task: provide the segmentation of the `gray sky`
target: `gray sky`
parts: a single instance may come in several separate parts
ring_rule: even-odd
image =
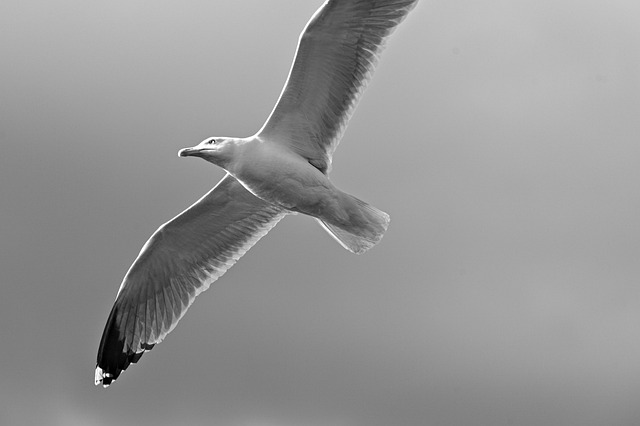
[[[537,425],[628,426],[640,424],[640,144],[640,3],[632,0],[423,0],[394,36],[335,156],[332,178],[338,186],[391,214],[392,224],[380,246],[360,257],[341,249],[311,218],[287,217],[195,303],[173,333],[107,390],[93,386],[95,358],[101,331],[123,275],[152,231],[200,197],[224,174],[202,160],[177,158],[177,150],[213,135],[249,136],[262,125],[282,88],[300,30],[321,1],[265,0],[153,2],[137,1],[1,1],[0,6],[0,372],[0,423],[4,425],[199,425],[240,426]]]

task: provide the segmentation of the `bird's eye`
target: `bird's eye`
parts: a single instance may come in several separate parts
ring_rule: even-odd
[[[208,143],[211,144],[215,144],[216,142],[217,141],[213,138],[211,138]]]

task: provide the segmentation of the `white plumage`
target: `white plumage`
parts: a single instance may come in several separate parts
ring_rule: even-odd
[[[288,213],[301,212],[315,217],[339,243],[354,253],[362,253],[377,243],[387,229],[389,218],[387,214],[336,188],[328,178],[332,156],[353,111],[373,71],[385,40],[416,4],[418,0],[328,0],[315,13],[301,34],[294,61],[282,93],[268,119],[256,135],[246,138],[208,138],[196,147],[180,150],[180,156],[199,156],[225,169],[228,173],[211,191],[182,213],[159,228],[147,242],[125,276],[107,321],[98,352],[94,383],[108,386],[132,362],[137,362],[142,354],[161,341],[176,325],[198,294],[205,290]]]

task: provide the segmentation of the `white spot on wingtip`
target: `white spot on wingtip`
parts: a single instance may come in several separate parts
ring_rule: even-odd
[[[102,370],[100,367],[96,367],[94,375],[95,384],[96,386],[100,384],[102,381],[103,375]]]
[[[96,386],[102,384],[104,388],[106,388],[110,385],[104,383],[103,380],[106,377],[112,377],[112,375],[108,373],[106,375],[104,372],[100,367],[96,367],[95,372],[94,378]]]

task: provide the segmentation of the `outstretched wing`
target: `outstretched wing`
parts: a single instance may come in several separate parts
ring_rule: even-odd
[[[332,156],[359,98],[371,76],[386,39],[416,4],[418,0],[328,0],[317,10],[301,34],[294,61],[284,88],[276,105],[258,135],[270,140],[286,144],[324,172],[328,172]]]
[[[106,324],[99,347],[95,375],[96,385],[102,383],[106,388],[132,362],[137,362],[144,352],[163,340],[166,335],[174,328],[198,294],[205,290],[229,268],[282,218],[287,214],[284,210],[260,200],[247,191],[235,178],[228,174],[211,191],[182,213],[159,228],[147,242],[125,276]]]

